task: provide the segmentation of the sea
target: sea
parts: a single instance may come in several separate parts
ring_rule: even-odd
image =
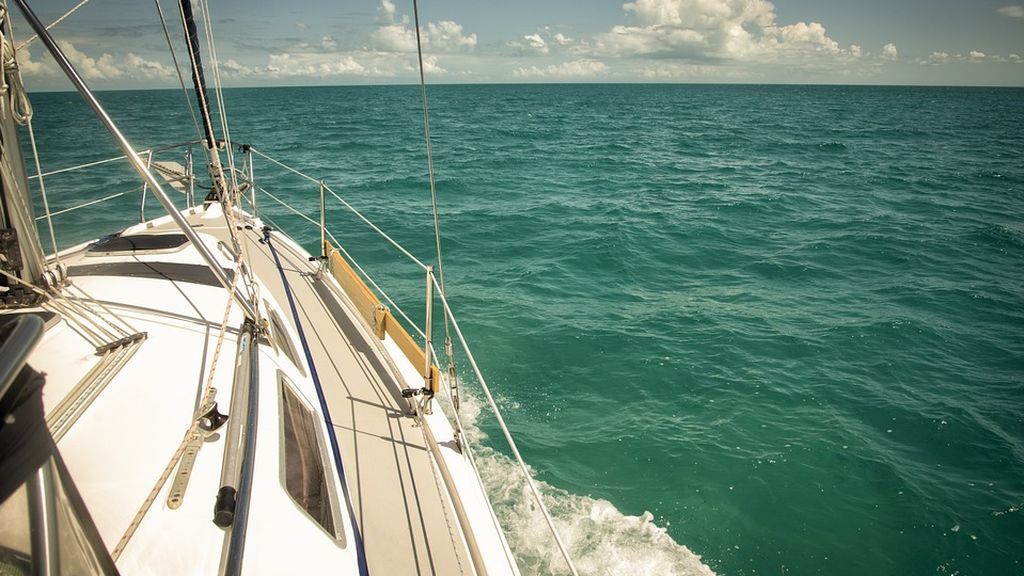
[[[579,568],[586,575],[1024,575],[1024,88],[740,85],[573,85],[440,85],[427,88],[447,296],[484,376]],[[420,90],[417,86],[230,88],[224,94],[230,140],[252,146],[257,213],[315,252],[320,232],[301,216],[319,220],[319,186],[264,158],[265,154],[326,185],[422,261],[437,264]],[[461,350],[455,356],[463,400],[460,408],[496,511],[525,576],[568,574]],[[151,195],[140,212],[141,182],[122,161],[44,179],[51,212],[116,194],[120,196],[53,217],[61,249],[162,213]],[[33,130],[43,172],[118,156],[118,150],[76,93],[33,94]],[[329,193],[326,217],[331,232],[415,323],[424,319],[424,278],[406,259]],[[99,99],[135,147],[145,149],[197,139],[187,92],[161,90],[99,93]],[[156,153],[154,160],[185,161],[177,151]],[[22,143],[34,172],[27,130]],[[436,312],[435,334],[445,331]]]

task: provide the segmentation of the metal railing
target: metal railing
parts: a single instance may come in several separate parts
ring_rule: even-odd
[[[567,548],[562,540],[532,476],[504,420],[485,379],[461,330],[433,267],[423,262],[333,190],[325,180],[312,177],[250,146],[241,147],[246,156],[248,182],[254,194],[258,190],[307,223],[319,229],[321,244],[320,257],[328,259],[329,239],[348,264],[357,270],[364,282],[373,287],[380,297],[387,301],[423,340],[422,367],[420,374],[424,380],[424,388],[435,395],[440,389],[440,372],[430,359],[438,356],[433,349],[432,326],[435,297],[440,300],[444,314],[452,326],[474,376],[485,396],[486,400],[523,475],[527,485],[571,573],[576,576],[577,572]],[[420,329],[341,245],[327,227],[326,218],[328,194],[419,268],[426,277],[424,327]],[[259,186],[253,179],[252,158],[254,154],[316,186],[319,194],[319,221],[315,220]],[[463,430],[456,403],[452,399],[451,390],[458,382],[443,387],[452,408],[455,431]],[[462,439],[472,466],[477,468],[466,441]],[[418,358],[409,358],[411,364],[418,369]],[[372,327],[374,318],[363,316]],[[255,198],[249,202],[255,211]]]
[[[190,141],[138,151],[138,155],[145,158],[146,169],[151,169],[156,154],[180,150],[186,163],[182,166],[185,172],[175,179],[167,179],[171,182],[182,182],[185,186],[184,193],[185,209],[195,207],[195,186],[196,178],[193,172],[193,146],[201,143],[198,141]],[[140,193],[139,208],[139,222],[145,222],[145,199],[150,190],[149,183],[144,180],[141,184],[129,189],[84,201],[68,207],[48,212],[35,217],[37,222],[83,209],[135,193]],[[28,176],[28,180],[38,182],[41,177],[45,179],[60,175],[76,173],[88,169],[129,160],[127,154],[89,162]]]
[[[555,542],[565,559],[571,573],[577,574],[567,549],[560,537],[541,495],[492,395],[432,266],[425,263],[339,194],[323,179],[315,178],[264,153],[249,145],[240,145],[244,162],[236,174],[242,190],[248,193],[240,196],[254,216],[264,219],[283,231],[292,232],[278,225],[267,212],[266,204],[257,201],[259,193],[317,232],[320,240],[320,251],[313,251],[329,266],[333,252],[371,292],[385,310],[385,325],[392,325],[391,335],[423,379],[423,389],[434,395],[441,393],[451,407],[452,428],[461,436],[462,423],[452,391],[457,391],[458,382],[434,366],[433,359],[440,357],[434,349],[433,328],[435,299],[440,301],[443,315],[450,322],[473,376],[481,390],[523,475],[532,496],[543,515]],[[423,327],[413,320],[403,309],[357,261],[330,230],[327,219],[331,199],[346,210],[423,273],[425,302]],[[294,176],[308,182],[319,203],[319,217],[315,218],[302,212],[277,195],[259,185],[254,178],[254,157],[258,157]],[[146,167],[151,166],[155,153],[184,148],[188,189],[186,193],[186,209],[194,206],[195,176],[192,172],[191,150],[198,140],[145,150],[138,155],[145,156]],[[144,219],[144,205],[149,183],[145,182],[136,188],[90,200],[50,213],[51,217],[102,203],[141,190],[139,216]],[[55,170],[42,174],[44,178],[78,171],[122,160],[130,160],[127,155],[115,157]],[[459,441],[478,476],[479,472],[467,439],[460,436]],[[414,337],[423,343],[420,355],[410,354],[400,341],[406,339],[415,348]],[[433,448],[439,467],[447,471],[436,442]],[[363,317],[372,327],[376,321],[371,307],[369,313],[362,311]],[[471,539],[471,530],[467,525],[463,531]],[[404,327],[409,327],[415,336],[405,333]]]

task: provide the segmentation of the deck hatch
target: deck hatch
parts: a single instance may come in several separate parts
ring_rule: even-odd
[[[87,251],[92,254],[106,254],[124,252],[138,252],[173,251],[185,245],[188,241],[184,234],[136,234],[134,235],[116,235],[103,238],[89,246]]]
[[[319,422],[315,414],[297,395],[282,375],[280,382],[282,405],[282,447],[282,480],[287,492],[294,502],[330,535],[344,546],[344,533],[339,528],[335,512],[337,499],[325,460],[324,444],[321,438]]]

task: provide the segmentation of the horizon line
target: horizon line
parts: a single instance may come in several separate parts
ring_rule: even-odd
[[[486,81],[482,82],[449,82],[427,83],[427,87],[445,86],[606,86],[732,86],[765,87],[773,86],[784,87],[821,87],[878,88],[978,88],[1001,89],[1024,89],[1024,84],[901,84],[871,83],[803,83],[781,82],[661,82],[639,81],[594,82],[580,81],[550,82],[525,82]],[[242,89],[323,88],[372,88],[413,87],[418,88],[421,84],[414,82],[397,82],[393,83],[303,84],[245,85],[223,87],[227,90]],[[153,87],[89,88],[95,92],[146,91],[181,90],[180,85],[179,86]],[[30,90],[30,93],[78,93],[72,88]]]

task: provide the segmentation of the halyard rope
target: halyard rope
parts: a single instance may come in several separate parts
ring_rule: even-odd
[[[213,356],[199,405],[193,413],[193,420],[186,432],[181,442],[162,473],[142,504],[111,554],[112,558],[116,561],[128,544],[169,477],[177,465],[194,434],[198,434],[199,417],[203,407],[215,396],[216,390],[212,385],[223,343],[231,310],[233,305],[235,288],[239,274],[236,272],[233,276]]]

